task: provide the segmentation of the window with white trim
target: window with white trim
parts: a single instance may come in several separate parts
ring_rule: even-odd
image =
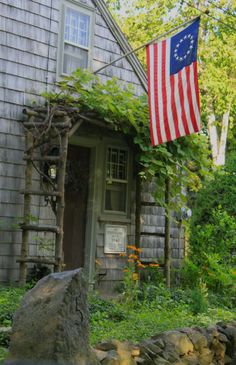
[[[63,24],[61,52],[60,73],[68,75],[70,74],[78,68],[84,69],[89,67],[91,57],[92,39],[93,11],[78,5],[73,4],[68,1],[65,1],[63,7]]]
[[[128,183],[128,150],[114,147],[107,147],[106,166],[106,175],[105,198],[105,211],[110,211],[122,213],[127,213],[127,205]]]

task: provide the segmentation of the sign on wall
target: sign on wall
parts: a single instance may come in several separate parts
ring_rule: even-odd
[[[113,225],[106,224],[105,227],[105,241],[104,252],[107,253],[121,253],[126,252],[127,232],[127,226]]]

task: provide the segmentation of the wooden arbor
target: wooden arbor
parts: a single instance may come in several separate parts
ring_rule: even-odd
[[[26,115],[26,119],[23,123],[25,131],[25,149],[24,160],[26,161],[25,178],[25,189],[20,193],[24,194],[24,201],[23,222],[21,223],[22,235],[21,257],[16,261],[20,263],[20,276],[19,280],[21,285],[25,285],[27,272],[27,263],[36,263],[49,264],[53,265],[55,271],[61,271],[63,264],[63,252],[62,248],[63,240],[63,223],[65,203],[64,194],[64,190],[68,144],[69,137],[75,132],[82,122],[82,119],[78,115],[78,110],[75,117],[75,110],[57,107],[25,109],[22,111]],[[55,246],[54,259],[49,260],[48,258],[36,256],[29,256],[29,245],[30,231],[41,232],[53,232],[55,235]],[[55,216],[55,225],[46,225],[32,224],[32,215],[31,210],[32,196],[44,196],[50,204]],[[33,190],[33,172],[36,172],[40,180],[44,182],[38,190]],[[49,175],[46,168],[52,164],[56,171],[56,179]]]
[[[25,187],[22,193],[24,196],[24,204],[23,221],[21,225],[22,231],[22,242],[20,258],[16,261],[20,263],[20,283],[22,286],[26,282],[27,266],[28,263],[50,264],[54,266],[54,271],[61,271],[63,268],[63,230],[65,201],[64,192],[66,169],[67,154],[69,139],[81,125],[83,121],[114,131],[113,127],[108,125],[102,120],[97,120],[95,114],[88,113],[85,115],[80,114],[79,109],[75,108],[67,107],[63,105],[45,108],[24,109],[24,113],[26,117],[23,123],[25,131],[25,149],[24,160],[26,161],[25,178]],[[38,256],[29,256],[30,231],[41,232],[51,232],[55,234],[55,246],[53,258]],[[32,200],[32,196],[44,196],[50,204],[55,216],[55,225],[39,225],[32,221],[31,206]],[[139,248],[140,238],[140,220],[141,202],[140,197],[141,191],[140,178],[137,173],[136,200],[136,219],[135,244]],[[56,166],[57,174],[57,179],[52,179],[46,172],[44,167],[52,164]],[[33,185],[33,172],[39,176],[37,180],[41,180],[41,186],[35,189]],[[56,146],[58,153],[51,153]]]

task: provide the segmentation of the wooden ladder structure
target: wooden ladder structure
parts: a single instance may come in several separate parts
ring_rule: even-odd
[[[63,266],[63,228],[65,201],[64,194],[64,189],[68,146],[68,142],[72,125],[71,118],[66,111],[56,107],[36,108],[32,110],[24,109],[23,112],[27,117],[23,124],[25,131],[25,149],[24,160],[26,161],[25,176],[25,188],[21,192],[24,196],[24,202],[23,221],[20,226],[22,230],[22,240],[21,253],[20,257],[17,261],[20,265],[19,281],[20,285],[24,285],[26,281],[28,263],[48,264],[53,266],[55,271],[61,271]],[[55,234],[55,244],[54,259],[40,256],[29,256],[29,245],[30,231],[41,232],[51,232]],[[31,206],[32,200],[32,196],[44,196],[50,203],[55,215],[55,225],[41,225],[32,223]],[[42,180],[46,181],[39,190],[33,190],[33,173],[34,169],[38,174]],[[51,163],[56,167],[57,174],[55,182],[45,171],[45,166],[49,166]],[[53,146],[57,146],[58,155],[50,155]]]

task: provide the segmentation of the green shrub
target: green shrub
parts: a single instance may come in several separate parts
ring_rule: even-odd
[[[18,307],[21,300],[27,289],[27,286],[26,288],[6,287],[0,287],[0,326],[6,327],[11,325],[14,313]]]
[[[189,287],[193,288],[197,287],[200,278],[201,268],[195,263],[187,257],[183,260],[181,267],[179,271],[180,277],[180,281],[181,285],[183,288],[187,288]]]
[[[198,225],[192,228],[190,239],[190,257],[195,263],[199,265],[205,262],[205,254],[216,254],[220,256],[220,261],[230,265],[236,265],[236,221],[235,217],[231,217],[226,211],[223,211],[221,207],[219,207],[211,212],[211,222],[204,224],[200,226]]]
[[[110,319],[118,322],[125,319],[126,317],[125,311],[124,309],[119,303],[108,300],[101,298],[98,294],[94,293],[89,295],[89,309],[90,317],[94,320]]]
[[[193,314],[197,314],[206,312],[208,308],[208,291],[205,283],[201,282],[200,282],[198,286],[193,289],[191,293],[191,300],[190,309],[192,310]]]
[[[1,347],[0,345],[0,364],[3,364],[3,362],[7,356],[8,351],[5,347]]]

